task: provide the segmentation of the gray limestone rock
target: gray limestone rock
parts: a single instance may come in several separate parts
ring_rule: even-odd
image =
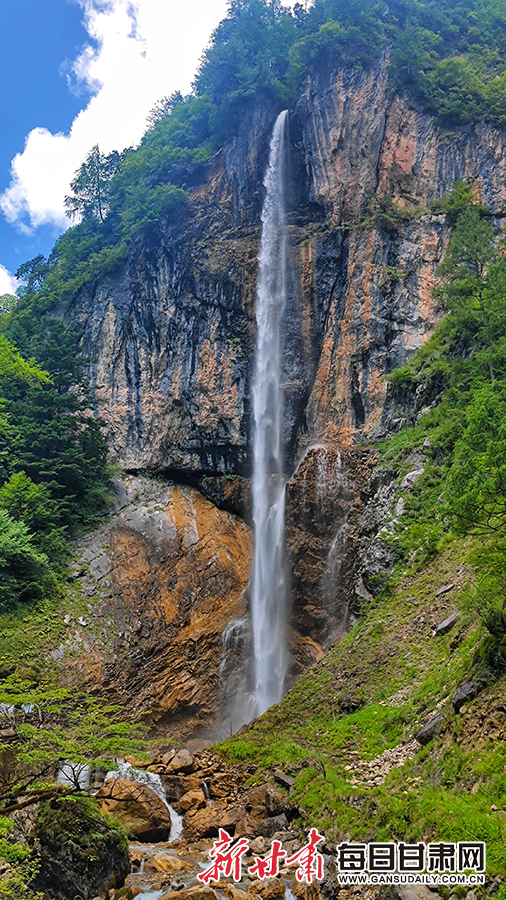
[[[459,619],[460,615],[457,611],[449,616],[436,627],[435,632],[436,635],[441,635],[445,634],[451,630]]]
[[[459,687],[452,696],[452,706],[457,714],[466,702],[475,698],[479,694],[482,689],[482,685],[478,682],[472,681],[468,681]]]
[[[429,743],[434,737],[438,735],[446,721],[445,716],[438,714],[432,718],[429,722],[425,724],[419,732],[415,736],[416,740],[423,746]]]

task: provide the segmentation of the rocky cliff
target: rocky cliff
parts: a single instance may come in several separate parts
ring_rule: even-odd
[[[285,434],[287,450],[289,551],[291,558],[294,619],[301,661],[320,655],[320,642],[330,641],[345,628],[353,596],[369,596],[348,552],[354,533],[352,507],[360,508],[360,487],[366,482],[375,458],[357,448],[361,441],[377,438],[393,420],[384,414],[388,388],[383,376],[408,358],[430,335],[439,317],[433,297],[437,269],[450,236],[446,218],[431,210],[431,201],[447,193],[458,178],[473,181],[481,199],[498,219],[506,214],[506,134],[480,123],[448,133],[389,87],[387,58],[371,70],[318,71],[308,78],[290,114],[290,171],[288,201],[291,238],[291,287],[285,326]],[[109,558],[121,610],[104,609],[103,615],[130,619],[134,651],[155,654],[158,676],[142,689],[140,675],[135,688],[160,719],[174,717],[179,703],[197,711],[195,725],[216,714],[217,691],[211,700],[194,699],[195,681],[211,671],[216,682],[221,630],[245,611],[249,537],[233,514],[247,515],[245,480],[250,474],[250,387],[254,347],[254,313],[263,175],[275,109],[260,100],[248,112],[239,136],[210,160],[205,178],[179,223],[154,244],[136,243],[123,270],[80,296],[66,312],[67,319],[82,329],[82,348],[93,360],[90,370],[113,454],[129,472],[156,472],[192,486],[171,488],[162,505],[170,504],[182,523],[179,534],[210,534],[177,562],[158,547],[164,533],[146,544],[142,529],[123,522],[113,533]],[[182,658],[194,646],[199,665],[186,680]],[[213,579],[194,585],[198,573],[212,567]],[[195,615],[204,652],[191,636]],[[171,578],[182,579],[186,587],[172,591]],[[210,671],[203,663],[208,648],[214,660]],[[141,639],[146,609],[151,623]]]

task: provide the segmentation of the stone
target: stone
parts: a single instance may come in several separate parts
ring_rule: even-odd
[[[223,891],[227,897],[231,900],[251,900],[251,893],[242,890],[233,885],[229,884],[223,884]]]
[[[226,810],[220,822],[220,827],[233,832],[234,833],[237,823],[246,816],[246,810],[244,805],[239,805],[239,806],[230,808]]]
[[[126,886],[117,891],[114,892],[114,896],[113,900],[134,900],[141,892],[141,887]],[[101,898],[95,898],[95,900],[101,900]]]
[[[220,900],[219,896],[214,889],[208,886],[195,883],[181,890],[176,890],[170,891],[162,895],[158,900]]]
[[[435,592],[435,596],[436,598],[445,594],[449,592],[455,587],[455,583],[449,583],[438,588]]]
[[[170,813],[167,807],[154,791],[146,785],[118,779],[109,779],[100,789],[97,795],[101,811],[109,813],[119,820],[128,832],[145,841],[153,842],[166,840],[170,833],[171,822]]]
[[[167,766],[167,774],[182,772],[187,773],[191,772],[193,767],[193,756],[187,749],[181,749],[172,758]]]
[[[279,878],[271,878],[258,880],[251,883],[248,888],[248,892],[260,895],[265,900],[275,900],[284,896],[286,888],[283,882]]]
[[[426,745],[438,734],[445,723],[446,719],[443,715],[438,714],[422,727],[422,729],[415,735],[415,739],[422,745]]]
[[[270,845],[266,838],[260,836],[249,842],[249,849],[252,854],[256,856],[260,856],[266,854],[268,850]]]
[[[442,622],[436,626],[435,633],[437,636],[445,634],[451,630],[454,626],[460,617],[460,613],[456,612],[449,616]]]
[[[436,900],[440,895],[430,890],[428,886],[424,885],[393,885],[388,887],[382,887],[378,893],[377,900]]]
[[[482,685],[478,682],[472,681],[468,681],[459,687],[452,696],[452,705],[456,713],[458,713],[467,701],[474,699],[479,694],[482,689]]]
[[[401,491],[409,490],[418,479],[423,475],[425,471],[425,467],[421,467],[408,473],[403,479],[400,486]]]
[[[274,769],[273,776],[276,781],[286,788],[290,789],[295,784],[295,778],[287,774],[279,769]]]
[[[191,809],[197,809],[204,808],[207,804],[207,802],[203,791],[199,790],[195,791],[189,791],[180,798],[179,804],[182,811],[187,812]]]
[[[206,837],[217,837],[223,810],[213,806],[206,806],[206,808],[188,811],[183,817],[184,837],[189,842],[194,842]]]
[[[209,781],[209,792],[211,797],[218,799],[229,797],[235,793],[238,786],[237,775],[233,773],[216,772]]]
[[[147,858],[145,863],[144,872],[156,872],[164,874],[178,874],[182,872],[189,872],[195,870],[195,866],[186,861],[168,853],[159,853],[154,856]]]
[[[261,785],[257,785],[250,790],[247,796],[247,806],[249,805],[252,810],[256,805],[265,807],[269,816],[277,816],[283,812],[285,800],[285,795],[274,785],[268,783]]]

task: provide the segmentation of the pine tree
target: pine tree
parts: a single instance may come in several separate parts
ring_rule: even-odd
[[[110,181],[118,168],[120,160],[120,154],[115,150],[110,155],[101,154],[98,143],[91,150],[87,156],[85,161],[76,172],[70,186],[73,192],[73,196],[66,196],[64,202],[66,209],[66,215],[71,219],[78,218],[82,219],[98,218],[103,222],[109,210],[109,193]]]

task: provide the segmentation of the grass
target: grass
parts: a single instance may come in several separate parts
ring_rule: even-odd
[[[304,830],[314,825],[335,842],[348,833],[352,840],[485,840],[488,853],[487,874],[506,874],[506,817],[498,814],[506,804],[506,745],[498,742],[498,734],[506,677],[496,680],[457,716],[451,705],[451,695],[462,682],[478,673],[477,652],[485,631],[473,607],[473,571],[467,560],[473,543],[461,539],[448,544],[439,555],[414,572],[407,568],[385,594],[374,601],[356,627],[318,663],[304,673],[285,699],[238,735],[218,747],[228,759],[256,764],[258,773],[291,762],[297,774],[292,796],[303,816]],[[392,768],[382,784],[370,784],[348,768],[359,760],[368,761],[410,739],[433,714],[441,710],[448,720],[442,734],[400,767]],[[453,611],[460,611],[460,619],[449,633],[435,637],[433,628]],[[351,696],[356,709],[348,715],[340,706]],[[453,590],[436,598],[437,587],[454,582]],[[420,627],[419,616],[425,616],[425,624]]]

